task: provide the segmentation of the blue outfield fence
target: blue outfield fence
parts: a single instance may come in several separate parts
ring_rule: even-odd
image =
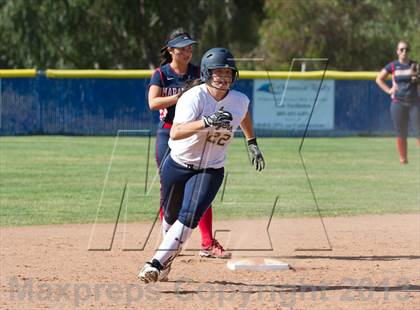
[[[118,130],[149,129],[156,130],[159,113],[148,110],[147,93],[148,78],[49,78],[43,74],[32,77],[12,77],[0,78],[0,135],[11,135],[59,134],[74,135],[115,135]],[[312,136],[367,135],[392,135],[393,127],[389,111],[389,97],[381,91],[373,80],[335,80],[333,96],[334,100],[332,110],[333,124],[331,128],[309,131]],[[257,91],[254,86],[257,80],[248,78],[237,81],[235,88],[244,92],[251,100],[250,113],[258,112],[262,103],[253,100]],[[256,130],[259,135],[269,136],[273,135],[294,136],[301,134],[303,128],[293,129],[268,128],[256,126]],[[269,86],[265,92],[270,93]]]
[[[145,91],[147,84],[146,79],[50,79],[42,76],[34,78],[1,79],[1,135],[47,134],[63,134],[86,135],[115,134],[118,129],[143,129],[155,126],[157,114],[150,112],[147,105]]]
[[[334,130],[338,133],[350,133],[372,135],[370,134],[381,135],[386,135],[393,132],[393,125],[390,113],[390,100],[389,95],[385,94],[378,86],[375,81],[367,80],[340,80],[335,82],[335,126]]]

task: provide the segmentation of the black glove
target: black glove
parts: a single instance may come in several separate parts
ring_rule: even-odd
[[[265,162],[262,154],[257,144],[256,138],[254,138],[247,141],[248,146],[248,150],[250,154],[251,158],[252,165],[255,165],[256,171],[260,171],[265,168]]]
[[[420,65],[416,63],[413,63],[411,66],[411,73],[412,71],[411,78],[411,82],[414,83],[420,83]]]
[[[231,112],[225,111],[224,112],[223,107],[221,109],[213,113],[212,115],[208,116],[204,116],[202,117],[206,128],[211,126],[216,127],[220,127],[225,128],[229,126],[231,121],[233,120]]]

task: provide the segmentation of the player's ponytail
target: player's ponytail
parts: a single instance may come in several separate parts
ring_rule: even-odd
[[[185,86],[182,91],[179,95],[178,98],[182,96],[185,92],[194,87],[200,85],[204,83],[200,78],[196,78],[198,79],[190,80],[189,80],[185,82]]]
[[[168,50],[168,48],[169,47],[165,46],[161,48],[160,53],[160,66],[162,66],[164,65],[172,62],[172,57]]]

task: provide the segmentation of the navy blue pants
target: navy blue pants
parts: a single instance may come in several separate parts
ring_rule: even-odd
[[[156,135],[156,162],[159,169],[161,187],[160,200],[160,212],[161,220],[164,213],[165,208],[164,204],[164,200],[162,180],[162,175],[161,171],[162,169],[162,165],[165,159],[170,153],[170,149],[168,143],[170,136],[170,128],[162,128],[160,122]],[[181,185],[178,185],[174,195],[181,195],[184,189]],[[165,209],[173,209],[168,204]],[[174,197],[173,201],[176,201],[181,198],[175,199]]]
[[[169,154],[170,149],[169,148],[168,143],[170,136],[170,128],[160,128],[157,130],[156,137],[156,161],[157,165],[160,169],[161,165],[162,161],[163,162],[165,157]]]
[[[161,178],[164,214],[165,220],[168,224],[172,224],[177,220],[189,228],[195,228],[202,216],[209,207],[214,199],[223,181],[224,175],[224,168],[214,169],[204,169],[196,170],[182,166],[175,162],[169,154],[165,159],[161,168]]]
[[[390,107],[392,119],[396,130],[397,136],[403,138],[407,138],[408,134],[408,125],[410,117],[415,130],[416,137],[420,139],[420,103],[416,104],[412,104],[411,106],[407,106],[399,103],[391,103],[391,107]]]

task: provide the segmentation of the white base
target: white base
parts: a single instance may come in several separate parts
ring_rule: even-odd
[[[243,258],[245,259],[229,260],[227,264],[228,269],[235,271],[236,270],[248,270],[263,271],[282,270],[286,270],[290,269],[288,264],[274,259],[265,258],[261,261],[251,259]]]

